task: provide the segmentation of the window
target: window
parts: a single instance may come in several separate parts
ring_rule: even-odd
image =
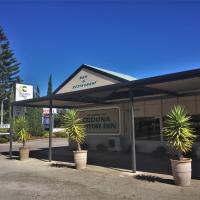
[[[135,136],[137,140],[160,140],[160,122],[159,118],[150,117],[146,117],[144,118],[136,118],[135,121]]]

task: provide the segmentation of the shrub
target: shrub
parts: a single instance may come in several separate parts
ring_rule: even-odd
[[[49,131],[45,130],[44,130],[40,132],[39,136],[41,137],[48,138],[49,136]]]
[[[77,110],[72,109],[70,110],[69,110],[65,113],[64,118],[65,131],[67,135],[70,139],[71,140],[76,143],[78,151],[82,150],[81,149],[81,145],[84,141],[85,137],[85,124],[83,123],[81,118],[80,118]]]
[[[167,116],[163,130],[163,132],[166,137],[168,144],[173,148],[178,151],[179,159],[182,159],[183,155],[184,154],[190,151],[191,151],[193,142],[196,137],[194,134],[194,129],[192,128],[191,117],[192,116],[188,116],[184,108],[179,105],[178,106],[174,106],[174,107]]]
[[[1,136],[0,139],[0,143],[5,143],[9,142],[9,136],[5,135],[3,136]]]
[[[10,130],[7,128],[0,128],[0,133],[8,133]]]
[[[25,117],[24,116],[20,116],[20,117],[15,119],[14,126],[14,131],[18,138],[18,140],[22,142],[23,143],[23,147],[25,147],[25,144],[28,139],[30,139],[30,134],[28,132],[28,123]]]
[[[39,108],[27,108],[26,119],[27,117],[28,126],[28,130],[32,136],[39,136],[43,130],[42,119],[42,110]]]
[[[62,138],[67,138],[67,134],[64,132],[55,132],[54,135],[55,137]]]

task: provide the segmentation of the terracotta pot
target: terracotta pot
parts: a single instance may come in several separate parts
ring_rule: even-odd
[[[29,159],[29,151],[30,151],[28,147],[20,147],[19,150],[20,155],[20,159],[21,161]]]
[[[172,160],[171,158],[171,164],[173,177],[174,177],[175,184],[181,186],[189,186],[191,182],[191,164],[192,160],[187,158],[185,158],[181,160]]]
[[[84,169],[86,168],[87,160],[87,152],[86,150],[83,150],[79,151],[73,151],[74,153],[74,160],[76,169]]]

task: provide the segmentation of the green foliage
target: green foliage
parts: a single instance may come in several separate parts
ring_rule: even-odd
[[[32,136],[39,136],[42,131],[43,131],[42,118],[42,110],[39,108],[27,108],[26,116],[28,123],[28,129]]]
[[[57,111],[59,112],[56,114],[54,114],[54,127],[58,127],[59,128],[63,127],[63,116],[64,116],[66,111],[63,109],[58,109]]]
[[[38,85],[36,88],[36,90],[34,96],[35,97],[37,98],[40,97],[40,90]]]
[[[39,136],[41,137],[48,138],[49,136],[49,131],[45,130],[44,130],[40,132]]]
[[[54,135],[55,137],[62,138],[67,138],[67,136],[65,132],[55,132]]]
[[[7,136],[1,136],[0,139],[0,143],[5,143],[9,142],[9,137]]]
[[[81,148],[80,144],[84,142],[85,136],[85,124],[83,123],[81,118],[79,117],[78,112],[77,110],[71,109],[72,110],[68,110],[65,114],[64,117],[65,131],[67,135],[69,138],[70,139],[77,144],[78,150],[81,150]]]
[[[21,82],[19,75],[19,65],[20,65],[17,60],[10,48],[9,46],[10,46],[9,42],[4,32],[2,27],[0,25],[0,100],[4,99],[7,97],[9,97],[10,90],[12,86],[14,86],[15,83],[20,82]]]
[[[10,131],[9,128],[0,128],[0,133],[8,133]]]
[[[48,82],[48,89],[47,94],[49,97],[52,93],[53,88],[52,87],[52,75],[50,75]]]
[[[25,147],[25,143],[29,138],[30,140],[30,134],[28,132],[28,124],[27,119],[23,116],[19,116],[21,117],[16,118],[14,123],[14,127],[15,133],[18,137],[18,140],[22,142],[23,143],[23,147]]]
[[[22,81],[21,80],[19,76],[19,70],[20,72],[19,65],[20,65],[17,60],[14,54],[10,48],[10,45],[8,40],[4,32],[2,27],[0,25],[0,102],[4,99],[8,98],[6,99],[8,100],[4,100],[4,120],[7,124],[9,121],[9,105],[10,107],[9,101],[9,97],[11,92],[11,88],[16,84],[14,83],[19,83]]]
[[[175,105],[167,116],[163,130],[164,135],[165,135],[168,142],[171,147],[176,149],[179,153],[180,154],[180,158],[182,157],[183,153],[186,153],[192,150],[192,145],[196,137],[195,134],[193,127],[192,129],[191,116],[188,116],[184,108],[179,105],[176,106]]]

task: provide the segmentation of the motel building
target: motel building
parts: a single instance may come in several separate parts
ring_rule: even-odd
[[[83,64],[57,88],[51,96],[47,96],[26,100],[14,102],[13,106],[36,107],[50,107],[50,122],[52,121],[52,108],[67,108],[65,109],[75,108],[80,111],[80,115],[86,124],[87,131],[86,142],[89,149],[96,150],[99,146],[103,146],[109,151],[125,151],[128,149],[132,149],[132,169],[136,172],[136,166],[135,162],[136,152],[146,152],[150,153],[157,149],[161,145],[165,145],[165,139],[162,134],[163,122],[166,115],[174,105],[181,104],[192,117],[193,122],[198,134],[200,129],[200,69],[197,69],[147,78],[140,79],[127,75],[88,65]],[[49,159],[51,162],[52,128],[52,123],[50,123],[49,151]],[[196,142],[194,146],[196,155],[200,157],[200,150]]]

